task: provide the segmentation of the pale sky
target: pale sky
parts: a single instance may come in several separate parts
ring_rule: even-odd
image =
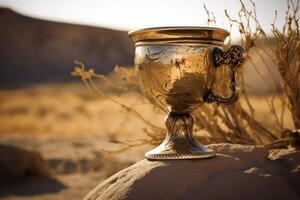
[[[0,0],[0,7],[8,7],[22,14],[43,19],[102,27],[128,31],[133,29],[140,28],[164,26],[206,26],[206,14],[203,5],[204,3],[209,10],[213,11],[217,22],[215,26],[228,29],[229,26],[224,14],[226,8],[231,16],[235,17],[240,7],[239,0],[147,0],[57,0]],[[262,25],[266,30],[270,29],[270,25],[274,20],[275,10],[278,11],[277,25],[282,25],[284,21],[284,16],[286,8],[286,0],[254,0],[256,4],[258,18]],[[250,0],[244,0],[246,5],[251,6]],[[235,38],[238,34],[236,29],[232,31]]]

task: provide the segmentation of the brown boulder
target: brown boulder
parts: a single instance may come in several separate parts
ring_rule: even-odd
[[[33,176],[42,177],[46,177],[50,176],[50,172],[47,163],[39,153],[37,152],[26,150],[20,148],[1,144],[0,147],[0,182],[10,182],[14,181],[23,177]]]
[[[101,183],[84,198],[87,200],[100,200],[141,199],[145,200],[150,199],[199,199],[203,200],[208,199],[267,199],[300,199],[300,185],[295,183],[300,182],[300,151],[294,151],[281,157],[280,160],[272,160],[268,159],[269,150],[266,148],[242,145],[220,144],[210,146],[219,152],[218,156],[210,159],[192,160],[154,161],[143,160],[117,173]]]

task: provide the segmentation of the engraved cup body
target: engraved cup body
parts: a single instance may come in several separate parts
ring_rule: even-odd
[[[201,44],[151,44],[136,47],[135,64],[140,82],[140,86],[145,95],[150,99],[150,101],[166,111],[176,113],[187,113],[192,111],[204,103],[203,98],[208,89],[213,82],[215,74],[215,67],[211,66],[213,65],[211,53],[214,46],[203,45]]]

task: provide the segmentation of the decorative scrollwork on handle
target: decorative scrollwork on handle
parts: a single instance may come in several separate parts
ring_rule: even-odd
[[[225,104],[227,105],[235,103],[239,98],[238,93],[238,84],[236,79],[236,75],[237,69],[244,61],[245,53],[244,49],[241,46],[237,45],[232,45],[228,50],[224,52],[223,50],[219,48],[215,48],[212,53],[213,53],[214,66],[216,67],[220,67],[221,65],[225,65],[229,66],[231,70],[230,75],[230,88],[232,92],[230,96],[228,97],[222,97],[221,95],[215,94],[214,93],[210,88],[207,93],[204,97],[204,101],[210,103],[215,102],[219,104]]]

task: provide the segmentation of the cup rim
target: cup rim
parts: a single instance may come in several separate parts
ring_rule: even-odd
[[[147,42],[156,41],[171,40],[178,41],[182,40],[186,41],[191,40],[209,40],[214,41],[223,42],[230,33],[226,30],[222,28],[216,27],[193,26],[170,26],[168,27],[154,27],[138,29],[133,30],[128,32],[129,37],[133,40],[134,43]]]

